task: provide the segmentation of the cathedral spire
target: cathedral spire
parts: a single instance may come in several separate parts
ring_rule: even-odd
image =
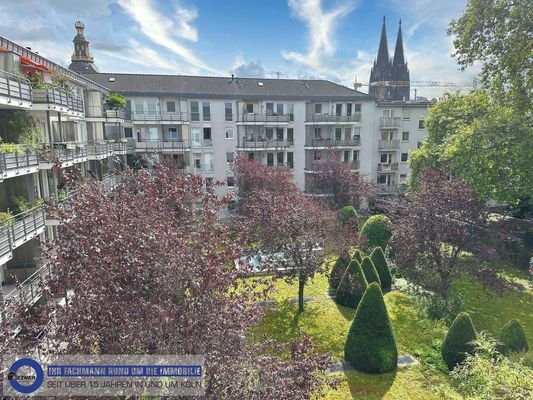
[[[386,27],[386,22],[385,17],[384,15],[383,20],[380,42],[377,59],[377,64],[380,65],[384,65],[384,64],[389,62],[389,57],[387,40]]]
[[[402,33],[401,24],[401,20],[400,18],[399,25],[397,39],[395,49],[393,60],[393,65],[401,65],[405,64],[404,54],[403,49],[403,44]]]
[[[73,40],[74,48],[71,58],[71,63],[68,68],[78,73],[98,73],[98,68],[94,64],[94,60],[89,50],[89,41],[85,38],[84,31],[85,25],[79,20],[75,22],[76,35]]]

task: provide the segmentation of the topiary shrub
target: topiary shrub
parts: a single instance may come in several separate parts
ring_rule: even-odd
[[[338,304],[353,308],[356,308],[360,301],[368,285],[368,283],[358,261],[352,259],[339,284],[336,293],[336,301]]]
[[[442,356],[450,371],[455,368],[455,366],[461,363],[465,360],[467,354],[473,354],[475,347],[473,341],[476,340],[476,335],[474,327],[469,314],[465,312],[460,312],[453,322],[446,336],[442,346]]]
[[[342,208],[341,208],[339,212],[339,218],[343,224],[347,224],[348,223],[353,219],[357,218],[358,214],[353,206],[346,206]]]
[[[368,284],[375,282],[381,287],[381,281],[378,273],[372,261],[369,257],[364,257],[362,263],[361,262],[361,267],[367,280]]]
[[[362,256],[360,250],[356,249],[352,255],[352,257],[350,258],[357,260],[360,264],[362,261]]]
[[[392,286],[392,276],[390,268],[382,248],[380,247],[376,247],[371,254],[370,257],[380,278],[382,290],[385,291],[390,291]]]
[[[358,370],[371,373],[379,373],[388,372],[396,369],[398,356],[397,347],[394,333],[381,290],[378,284],[374,282],[369,285],[357,309],[349,331],[347,337],[344,350],[344,354],[345,360]]]
[[[529,348],[525,334],[523,328],[518,320],[511,320],[506,323],[502,329],[499,339],[501,343],[498,347],[498,351],[504,355],[508,355],[514,352],[520,352],[524,351],[527,352]]]
[[[334,264],[330,273],[329,280],[329,284],[332,289],[336,290],[338,287],[347,268],[350,263],[351,259],[348,254],[340,255]]]
[[[391,223],[390,219],[384,215],[374,215],[369,217],[362,227],[361,232],[368,239],[368,245],[370,248],[381,247],[384,251],[386,247],[389,240],[392,235],[390,227]]]

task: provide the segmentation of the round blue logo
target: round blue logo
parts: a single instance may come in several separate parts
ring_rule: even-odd
[[[9,382],[16,391],[26,394],[32,393],[39,389],[44,380],[44,371],[38,362],[29,358],[22,358],[13,363],[9,370],[8,377]],[[16,372],[23,367],[30,367],[35,371],[35,375],[20,375]],[[25,383],[33,382],[29,384],[25,384]]]

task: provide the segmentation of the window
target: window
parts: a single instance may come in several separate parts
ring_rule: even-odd
[[[152,115],[154,115],[156,114],[157,106],[156,102],[154,101],[148,101],[147,104],[148,113]]]
[[[350,103],[346,104],[346,114],[347,116],[351,116],[352,114],[352,105],[353,104]]]
[[[354,112],[361,112],[361,104],[355,104],[354,107]]]
[[[283,112],[284,108],[283,104],[277,104],[276,107],[277,107],[276,110],[277,115],[283,115]]]
[[[394,115],[394,111],[390,109],[384,109],[383,112],[383,117],[386,118],[392,118]]]
[[[335,140],[338,141],[342,140],[342,128],[335,128]]]
[[[144,112],[144,103],[142,102],[135,102],[135,113],[139,114],[143,114]]]
[[[274,164],[274,154],[272,153],[267,153],[267,166],[273,166]]]
[[[409,132],[405,131],[407,132],[402,132],[402,141],[409,141]]]
[[[276,140],[279,141],[283,141],[284,137],[284,132],[283,128],[276,128]]]
[[[287,114],[289,115],[289,119],[290,121],[294,121],[294,104],[287,104]]]
[[[359,159],[359,151],[355,150],[357,151],[353,151],[353,161],[358,161]]]
[[[177,130],[177,128],[169,128],[168,131],[167,139],[170,140],[174,140],[178,139]]]
[[[408,153],[401,153],[401,162],[407,162],[408,158]]]
[[[410,110],[408,108],[404,108],[403,111],[403,119],[407,119],[406,120],[410,119]]]
[[[381,153],[380,158],[380,162],[383,164],[390,164],[392,159],[392,155],[389,153]]]
[[[235,178],[231,176],[229,177],[227,177],[227,184],[228,188],[232,188],[235,187]]]
[[[274,113],[274,103],[266,103],[266,115],[273,115]]]
[[[266,128],[266,136],[267,140],[273,140],[273,128]]]
[[[321,128],[317,127],[315,127],[314,130],[314,138],[316,139],[320,139],[321,137]]]
[[[352,132],[353,134],[352,139],[355,140],[359,140],[360,138],[360,132],[361,128],[359,127],[354,127]]]
[[[380,184],[387,184],[387,175],[383,174],[379,174],[377,178],[377,183]]]
[[[284,164],[284,153],[282,152],[278,152],[277,155],[277,166],[283,166]]]
[[[225,121],[231,121],[233,120],[232,109],[232,103],[225,103]]]
[[[167,112],[176,112],[176,103],[173,101],[168,101],[166,102],[167,108]]]
[[[252,151],[251,153],[248,153],[248,160],[253,160],[255,159],[255,155]]]
[[[125,138],[131,138],[133,137],[132,128],[124,128],[125,136]]]
[[[246,112],[249,113],[254,113],[254,107],[253,103],[247,103],[246,106]]]
[[[294,159],[293,152],[287,152],[287,166],[292,169],[294,164]]]
[[[424,129],[425,127],[424,121],[423,119],[419,119],[419,121],[418,128],[420,129]]]
[[[213,178],[209,178],[211,177],[207,178],[206,179],[205,181],[206,189],[208,192],[212,192],[213,190]]]
[[[320,160],[320,151],[314,151],[314,160]]]
[[[400,183],[406,182],[405,181],[407,177],[407,175],[405,174],[400,174]]]
[[[342,104],[336,104],[336,115],[338,116],[342,115]]]
[[[157,140],[158,138],[158,128],[156,127],[150,127],[149,129],[148,127],[148,131],[149,139],[152,140]]]
[[[234,153],[232,152],[226,152],[226,162],[228,163],[232,163],[234,160]]]
[[[199,121],[200,119],[199,107],[199,103],[196,101],[191,101],[190,105],[191,109],[191,121]]]
[[[348,151],[344,151],[343,154],[343,161],[345,162],[349,162],[349,156],[350,152]]]
[[[225,131],[225,138],[228,139],[234,139],[234,133],[232,128],[226,128]]]
[[[206,140],[211,140],[211,128],[205,127],[203,129],[203,139]]]
[[[351,132],[352,134],[352,128],[348,127],[347,126],[344,130],[344,139],[346,140],[350,140],[352,137]]]
[[[202,102],[202,107],[203,121],[210,121],[210,103],[208,102],[204,102],[203,104]]]
[[[291,144],[294,142],[294,133],[293,128],[287,128],[287,142]]]
[[[315,104],[315,114],[321,114],[322,112],[322,104]]]

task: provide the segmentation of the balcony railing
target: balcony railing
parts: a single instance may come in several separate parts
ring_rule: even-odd
[[[309,138],[306,142],[306,146],[313,147],[333,147],[354,146],[360,146],[361,142],[360,138],[344,139],[320,138]]]
[[[20,106],[23,101],[30,102],[32,101],[32,91],[30,83],[27,79],[2,71],[0,71],[0,96],[7,98],[7,103],[18,102]]]
[[[121,181],[121,176],[116,174],[112,174],[104,177],[103,178],[101,182],[108,189],[112,189],[116,187]]]
[[[378,171],[380,172],[393,171],[397,171],[398,169],[398,163],[379,163],[378,166]]]
[[[45,226],[45,212],[43,206],[39,206],[19,214],[18,214],[7,220],[3,221],[0,227],[0,259],[2,259],[16,248],[32,239],[43,231]]]
[[[239,117],[238,122],[252,123],[287,123],[293,120],[293,114],[279,114],[257,113],[242,113]]]
[[[112,154],[113,148],[111,144],[107,142],[96,142],[94,143],[89,143],[87,148],[88,150],[88,157],[91,159],[102,159]]]
[[[349,115],[345,114],[311,114],[308,118],[306,122],[321,123],[353,123],[361,121],[361,112],[355,112]]]
[[[381,117],[380,120],[380,128],[397,128],[401,126],[401,118],[399,117]]]
[[[127,142],[113,142],[112,145],[113,152],[116,154],[126,154],[127,150]]]
[[[187,116],[185,112],[167,113],[156,112],[138,113],[132,112],[131,117],[133,121],[170,121],[183,122],[187,121]]]
[[[39,158],[36,152],[31,151],[27,151],[22,153],[0,153],[0,181],[5,178],[20,175],[31,172],[39,167]]]
[[[241,147],[245,149],[257,149],[278,148],[282,148],[293,147],[294,144],[293,141],[283,140],[276,140],[264,138],[257,139],[257,140],[253,139],[249,139],[243,138],[241,142]]]
[[[157,139],[155,140],[146,140],[136,141],[135,146],[137,151],[152,151],[156,152],[163,151],[185,151],[191,149],[191,142],[185,139],[183,140],[170,140],[166,141]],[[198,147],[201,147],[200,142]]]
[[[82,143],[68,142],[62,143],[55,143],[51,145],[44,145],[46,146],[41,152],[41,158],[44,162],[51,163],[55,162],[56,160],[62,163],[76,163],[86,161],[88,157],[88,150],[86,144]]]
[[[84,113],[84,105],[82,97],[75,94],[67,93],[61,90],[53,88],[46,88],[42,89],[33,89],[32,96],[33,102],[37,104],[46,104],[63,107],[70,110],[80,113]]]
[[[124,110],[122,109],[109,109],[105,110],[106,119],[115,119],[124,120],[125,116]]]
[[[399,149],[400,143],[400,141],[398,140],[379,140],[378,147],[378,149]]]
[[[44,285],[47,279],[51,274],[51,267],[48,263],[43,265],[39,266],[37,270],[21,283],[20,288],[16,288],[8,292],[5,296],[5,300],[12,300],[19,301],[23,304],[32,305],[38,301],[42,295]]]
[[[378,184],[378,191],[382,193],[391,194],[398,193],[398,186],[394,184],[389,184],[391,185],[385,184]]]

